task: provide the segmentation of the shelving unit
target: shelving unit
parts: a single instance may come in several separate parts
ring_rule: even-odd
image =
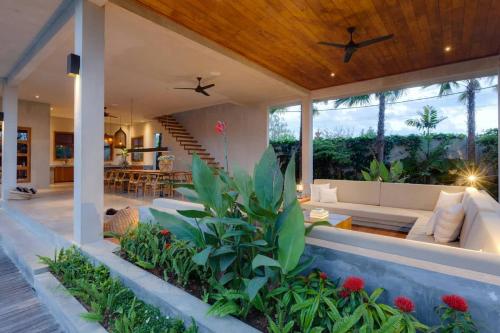
[[[31,128],[25,127],[18,127],[17,142],[17,181],[20,183],[27,183],[31,181]],[[3,136],[3,132],[1,126],[0,129],[1,134],[0,141],[0,174],[1,170],[2,152],[1,143]]]

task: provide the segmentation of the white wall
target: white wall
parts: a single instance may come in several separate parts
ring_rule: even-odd
[[[267,133],[268,115],[265,108],[257,107],[250,107],[231,104],[220,105],[178,113],[173,116],[188,130],[193,137],[199,141],[208,152],[222,165],[224,165],[224,142],[222,137],[215,132],[215,126],[217,121],[221,120],[225,122],[227,127],[229,168],[238,166],[252,172],[255,164],[267,146]]]
[[[50,131],[50,105],[42,103],[20,100],[18,106],[18,127],[31,127],[31,182],[22,184],[23,186],[30,185],[39,188],[47,188],[50,183],[49,157],[50,145],[49,135]],[[1,111],[1,102],[0,109]]]

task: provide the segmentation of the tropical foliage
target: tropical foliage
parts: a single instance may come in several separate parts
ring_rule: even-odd
[[[124,333],[194,333],[198,331],[195,324],[186,330],[182,320],[164,317],[158,309],[145,303],[137,298],[131,290],[127,288],[117,279],[111,277],[108,269],[103,266],[95,266],[74,247],[68,249],[59,251],[53,258],[45,257],[40,257],[41,261],[48,265],[49,269],[61,282],[90,312],[81,315],[84,319],[101,323],[109,332]]]
[[[394,182],[404,182],[405,178],[402,175],[404,170],[403,165],[400,161],[394,161],[391,165],[389,170],[384,163],[380,163],[374,159],[370,164],[369,170],[361,170],[362,174],[365,181],[371,181]]]
[[[378,101],[379,109],[377,131],[375,146],[376,150],[376,157],[379,162],[383,162],[385,157],[385,117],[386,103],[395,101],[404,95],[405,91],[403,88],[399,90],[396,90],[381,92],[373,94],[363,95],[356,96],[338,99],[335,102],[335,108],[345,105],[350,107],[357,106],[369,105],[374,97]]]

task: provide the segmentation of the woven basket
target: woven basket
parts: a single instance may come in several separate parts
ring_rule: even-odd
[[[127,208],[119,210],[116,214],[108,217],[108,218],[104,223],[104,232],[110,232],[122,235],[128,231],[137,227],[139,220],[139,212],[137,208],[133,208],[127,207]]]

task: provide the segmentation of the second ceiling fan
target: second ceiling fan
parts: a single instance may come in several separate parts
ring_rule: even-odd
[[[350,35],[350,41],[346,44],[331,42],[319,42],[318,44],[339,48],[343,49],[345,50],[344,57],[344,63],[348,63],[353,55],[358,49],[380,42],[388,40],[393,38],[395,36],[392,34],[386,35],[371,39],[360,42],[354,42],[353,38],[353,34],[357,28],[354,27],[350,27],[346,29]]]
[[[201,83],[202,77],[197,77],[198,83],[198,85],[197,86],[193,88],[183,87],[176,87],[173,89],[191,90],[196,91],[194,92],[200,93],[206,96],[210,96],[206,91],[206,90],[215,86],[215,84],[209,84],[205,86],[202,86]]]

